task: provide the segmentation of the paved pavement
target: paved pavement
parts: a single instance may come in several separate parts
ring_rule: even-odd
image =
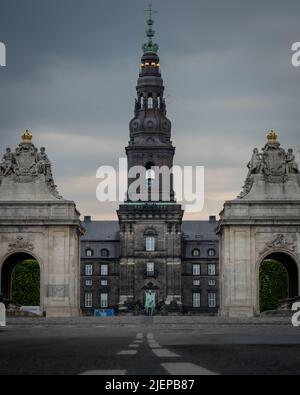
[[[293,328],[288,318],[271,318],[244,320],[225,320],[218,317],[171,317],[130,317],[63,319],[56,320],[16,318],[8,320],[8,326],[0,329],[0,375],[9,374],[21,374],[30,375],[34,374],[103,375],[184,375],[270,374],[300,374],[300,328]]]

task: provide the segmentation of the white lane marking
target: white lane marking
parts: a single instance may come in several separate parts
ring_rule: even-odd
[[[116,355],[134,355],[138,352],[135,350],[125,350],[120,352]]]
[[[133,344],[129,345],[129,348],[137,348],[140,346],[137,344]]]
[[[167,357],[179,357],[179,355],[172,352],[167,349],[157,348],[159,349],[152,349],[153,353],[158,357],[162,358]]]
[[[141,340],[136,340],[132,343],[138,344],[142,344],[144,342]]]
[[[143,339],[144,336],[143,333],[139,333],[136,335],[136,339],[140,340]]]
[[[147,335],[147,339],[149,340],[153,340],[154,339],[154,335],[152,333],[148,333]]]
[[[150,348],[161,348],[161,347],[157,342],[153,341],[154,342],[150,342],[148,343]]]
[[[98,376],[103,375],[107,376],[116,375],[126,375],[127,370],[92,370],[90,371],[86,371],[80,374],[80,375],[85,376]]]
[[[208,370],[192,363],[164,363],[160,365],[172,375],[218,375],[217,373]]]

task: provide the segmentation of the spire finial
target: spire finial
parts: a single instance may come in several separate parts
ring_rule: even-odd
[[[148,30],[147,28],[146,34],[148,38],[148,43],[143,45],[143,49],[144,53],[150,52],[154,52],[154,53],[158,52],[159,47],[157,43],[153,43],[153,37],[155,36],[155,32],[152,28],[154,24],[153,15],[154,14],[158,12],[152,9],[152,5],[150,2],[149,7],[149,9],[145,10],[145,14],[146,14],[148,19],[147,20]]]

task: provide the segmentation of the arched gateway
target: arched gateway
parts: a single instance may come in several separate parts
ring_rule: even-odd
[[[78,212],[74,202],[65,200],[58,194],[52,175],[51,164],[43,147],[39,152],[32,143],[32,136],[27,130],[22,137],[22,141],[13,153],[8,147],[0,165],[0,292],[4,298],[11,299],[11,280],[12,272],[16,264],[23,260],[33,259],[39,263],[40,269],[40,282],[41,306],[48,317],[64,317],[75,316],[79,314],[79,281],[80,271],[79,240],[82,230]]]
[[[259,270],[263,260],[272,259],[283,264],[287,271],[289,282],[289,296],[294,297],[300,295],[300,175],[292,148],[287,152],[281,147],[276,133],[272,131],[268,135],[268,142],[260,153],[258,149],[254,149],[252,158],[248,165],[249,170],[243,191],[237,199],[225,203],[221,216],[218,230],[220,238],[220,268],[221,290],[221,314],[234,317],[250,317],[259,313]]]

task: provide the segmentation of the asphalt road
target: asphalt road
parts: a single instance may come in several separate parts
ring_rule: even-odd
[[[71,375],[91,374],[96,375],[201,375],[205,374],[216,375],[243,374],[300,374],[300,328],[295,328],[287,321],[276,321],[261,320],[241,322],[195,317],[133,317],[119,318],[111,318],[67,320],[39,320],[17,319],[9,320],[7,328],[0,328],[0,375],[34,375],[38,374]]]

